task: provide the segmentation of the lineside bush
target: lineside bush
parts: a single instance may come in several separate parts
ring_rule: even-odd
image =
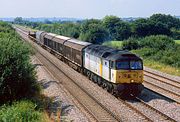
[[[161,35],[157,35],[155,36],[148,36],[144,38],[137,39],[133,38],[131,38],[127,40],[123,41],[122,48],[125,49],[131,50],[135,50],[134,52],[138,54],[143,57],[143,58],[152,60],[160,62],[164,64],[169,65],[173,67],[180,68],[180,45],[176,44],[173,39],[167,36]]]
[[[25,100],[18,102],[13,102],[13,104],[11,105],[4,105],[0,107],[0,121],[3,122],[19,122],[17,121],[24,122],[33,122],[42,121],[42,112],[41,112],[37,110],[36,109],[36,104],[33,103],[33,102]]]
[[[35,75],[36,73],[33,66],[30,62],[30,47],[26,44],[21,41],[19,37],[11,27],[10,25],[6,24],[3,23],[5,22],[0,22],[0,28],[6,28],[5,31],[0,31],[0,102],[1,104],[7,102],[7,101],[12,102],[13,100],[17,100],[21,98],[32,96],[34,93],[39,91],[39,87],[35,81]]]

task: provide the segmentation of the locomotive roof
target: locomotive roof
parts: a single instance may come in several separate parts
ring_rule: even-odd
[[[122,50],[116,49],[109,47],[101,45],[92,45],[88,46],[86,49],[85,47],[85,52],[87,52],[88,53],[96,56],[99,57],[109,60],[113,61],[122,60],[134,59],[135,60],[140,59],[139,57],[132,53],[126,50]]]
[[[44,37],[51,40],[52,38],[56,36],[56,34],[51,33],[47,33]]]
[[[59,35],[56,35],[52,40],[58,43],[63,44],[65,44],[63,43],[71,38]]]
[[[81,50],[83,49],[89,45],[91,45],[91,43],[85,42],[75,39],[71,39],[66,41],[65,40],[64,45],[77,50],[79,51],[83,51]]]
[[[141,60],[141,58],[134,54],[128,51],[118,51],[117,53],[113,54],[106,58],[109,60],[114,61],[119,61],[122,60],[120,61],[125,60]]]
[[[90,45],[92,43],[82,41],[75,39],[71,38],[73,39],[68,40],[68,41],[73,43],[76,44],[84,46]]]
[[[71,38],[59,35],[57,35],[54,37],[62,40],[69,40]]]
[[[47,33],[43,31],[37,31],[36,34],[40,35],[42,33]]]

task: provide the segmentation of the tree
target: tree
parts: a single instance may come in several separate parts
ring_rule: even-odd
[[[52,24],[52,22],[50,20],[46,19],[44,21],[45,24]]]
[[[80,32],[80,25],[78,24],[68,22],[68,23],[61,24],[60,26],[60,30],[62,35],[71,37],[75,38],[79,38]]]
[[[134,22],[133,23],[132,29],[135,36],[139,37],[143,37],[151,35],[169,35],[171,34],[170,29],[166,26],[168,25],[161,23],[163,22],[157,22],[153,21],[150,19],[139,19]]]
[[[22,24],[23,22],[23,21],[22,17],[16,17],[14,20],[15,23],[18,24]]]
[[[139,37],[143,37],[149,35],[150,25],[148,24],[148,20],[143,18],[139,19],[138,19],[132,23],[132,30],[134,34],[135,35]]]
[[[90,20],[86,20],[81,26],[81,31],[80,38],[81,40],[90,42],[95,44],[99,44],[107,40],[108,36],[109,36],[107,31],[102,25],[101,21],[92,19]]]
[[[121,21],[119,17],[114,16],[110,15],[112,16],[105,16],[102,21],[103,22],[103,26],[108,30],[110,35],[110,39],[116,39],[117,31],[116,27],[118,23],[122,22]]]
[[[160,22],[156,22],[158,23],[153,23],[149,24],[150,26],[149,35],[168,35],[168,37],[171,33],[170,30],[167,25]]]
[[[161,23],[166,26],[167,26],[168,29],[175,28],[177,29],[180,28],[180,20],[179,19],[174,17],[170,15],[160,14],[154,14],[149,18],[151,22],[152,21],[155,23]]]
[[[116,40],[123,40],[129,38],[131,34],[131,29],[129,24],[125,22],[118,22],[115,27],[115,30],[116,32],[114,36]]]

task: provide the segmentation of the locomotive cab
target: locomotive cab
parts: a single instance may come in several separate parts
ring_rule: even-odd
[[[118,93],[125,94],[130,94],[134,96],[136,96],[141,93],[141,92],[143,89],[143,84],[142,86],[143,80],[143,64],[142,59],[138,57],[134,54],[121,54],[118,59],[118,55],[114,56],[117,57],[112,61],[111,62],[111,82],[112,82],[117,85],[117,87]]]

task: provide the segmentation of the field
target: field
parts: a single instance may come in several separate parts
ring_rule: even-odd
[[[118,49],[121,49],[122,45],[122,41],[106,41],[108,42],[104,42],[103,45],[111,47]]]
[[[180,44],[180,40],[176,40],[174,41],[178,44]]]

